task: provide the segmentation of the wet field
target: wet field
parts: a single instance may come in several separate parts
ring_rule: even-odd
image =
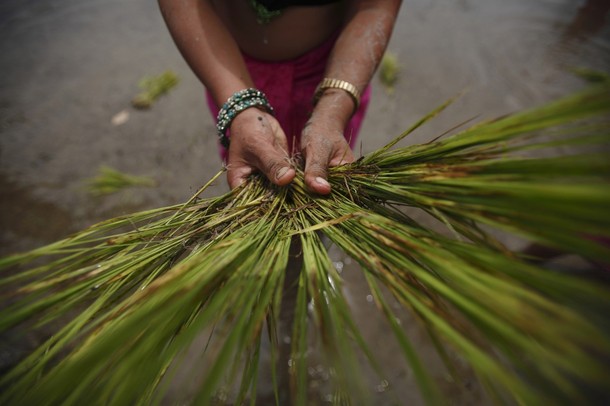
[[[154,0],[76,0],[4,0],[0,10],[0,255],[32,248],[58,239],[97,221],[128,212],[183,202],[221,168],[213,122],[207,110],[202,86],[186,66],[170,38]],[[374,79],[373,99],[356,154],[367,153],[386,143],[446,99],[465,92],[451,107],[404,142],[413,143],[424,142],[470,118],[488,119],[538,105],[583,87],[584,82],[569,71],[575,66],[610,72],[610,17],[608,1],[538,0],[462,0],[454,2],[416,0],[404,2],[389,49],[398,56],[401,67],[399,80],[393,93],[389,93]],[[395,358],[395,344],[385,342],[387,328],[377,321],[375,310],[356,268],[336,250],[331,251],[338,267],[342,268],[349,300],[369,340],[380,344],[377,356],[390,368],[389,383],[401,382],[396,390],[403,405],[422,402],[413,383],[409,381],[410,371]],[[102,164],[124,172],[151,177],[158,183],[156,188],[134,188],[109,197],[92,197],[84,188],[85,180],[95,175]],[[133,110],[129,101],[138,91],[137,83],[144,75],[155,75],[169,69],[179,74],[180,84],[146,111]],[[476,385],[467,376],[462,383],[451,382],[439,367],[437,377],[456,404],[485,404]],[[432,367],[437,363],[423,333],[414,328],[409,332]],[[371,391],[379,394],[378,404],[393,404],[393,395],[385,397],[386,385],[371,378]],[[215,195],[229,190],[223,180],[205,193]],[[323,388],[324,370],[313,367],[312,376]],[[119,126],[111,120],[122,111],[127,120]],[[518,248],[519,241],[506,241]],[[402,322],[409,325],[407,314]],[[320,389],[321,402],[325,395]]]

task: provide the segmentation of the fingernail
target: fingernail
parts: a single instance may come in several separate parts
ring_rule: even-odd
[[[315,179],[316,183],[317,183],[324,186],[330,186],[326,179],[325,179],[321,177],[316,177]]]
[[[290,169],[287,167],[283,167],[277,171],[276,174],[276,179],[278,180],[282,178],[287,172]]]

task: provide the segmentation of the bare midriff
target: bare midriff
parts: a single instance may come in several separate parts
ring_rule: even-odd
[[[263,60],[276,61],[295,58],[315,48],[337,32],[343,23],[346,9],[346,1],[320,6],[294,6],[281,10],[281,14],[266,24],[259,23],[255,12],[251,5],[249,0],[212,0],[215,9],[243,52],[252,57]]]

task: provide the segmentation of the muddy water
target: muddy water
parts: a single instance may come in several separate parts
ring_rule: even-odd
[[[188,69],[168,36],[155,2],[148,0],[54,0],[4,0],[0,6],[0,194],[0,254],[31,248],[57,239],[98,220],[140,209],[182,202],[221,167],[215,142],[213,122],[205,107],[202,87]],[[389,49],[399,57],[402,74],[394,92],[389,94],[375,81],[372,107],[363,129],[358,153],[366,153],[379,147],[447,98],[466,92],[451,108],[405,142],[422,142],[471,117],[489,118],[534,106],[582,87],[584,83],[569,72],[570,67],[581,66],[610,72],[610,27],[607,1],[539,0],[462,0],[451,2],[436,0],[405,0]],[[388,381],[402,403],[416,404],[420,401],[409,370],[395,355],[396,345],[388,339],[388,330],[378,319],[356,267],[338,252],[332,252],[335,260],[342,268],[349,300],[369,340],[375,344],[382,363],[389,366]],[[94,175],[102,163],[128,173],[154,177],[159,186],[153,189],[133,189],[107,198],[92,198],[83,188],[84,180]],[[145,112],[132,110],[129,103],[141,76],[160,73],[170,68],[182,78],[178,87]],[[436,376],[457,403],[471,404],[484,403],[474,381],[467,377],[461,384],[451,382],[440,367]],[[414,327],[408,329],[429,364],[438,365],[423,333]],[[379,396],[377,404],[395,404],[384,383],[371,377],[370,390]],[[129,118],[123,125],[112,125],[112,117],[125,110]],[[207,193],[216,195],[228,189],[221,181]],[[411,325],[406,315],[402,323]]]

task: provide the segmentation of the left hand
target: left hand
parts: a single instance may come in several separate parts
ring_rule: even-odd
[[[339,120],[327,116],[314,114],[305,127],[301,136],[301,150],[305,160],[305,166],[304,177],[305,183],[310,190],[319,194],[325,195],[331,193],[331,187],[327,180],[328,172],[328,168],[349,163],[354,161],[354,156],[349,145],[343,135],[344,127],[343,123]]]

